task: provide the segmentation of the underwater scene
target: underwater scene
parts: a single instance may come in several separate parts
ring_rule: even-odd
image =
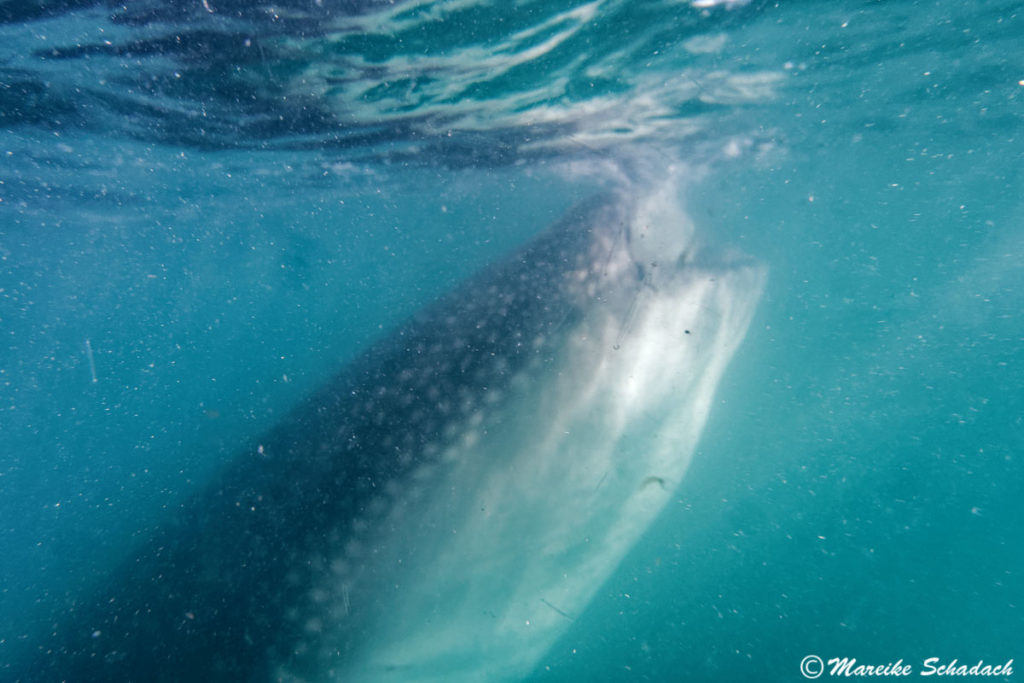
[[[788,681],[872,677],[1013,680],[1024,668],[1024,466],[1024,2],[735,0],[285,0],[272,4],[227,0],[30,0],[0,6],[0,681]]]

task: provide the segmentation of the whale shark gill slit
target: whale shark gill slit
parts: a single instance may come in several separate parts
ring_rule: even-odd
[[[667,500],[665,482],[680,482],[702,429],[718,379],[744,336],[761,289],[764,271],[747,259],[727,260],[710,269],[672,255],[692,253],[692,232],[649,220],[679,213],[656,205],[672,193],[631,188],[594,198],[572,211],[516,254],[475,276],[403,325],[303,401],[161,525],[87,596],[76,596],[34,642],[24,680],[419,681],[497,681],[522,679],[581,611]],[[667,265],[647,269],[634,250],[665,249]],[[636,247],[638,230],[653,244]]]

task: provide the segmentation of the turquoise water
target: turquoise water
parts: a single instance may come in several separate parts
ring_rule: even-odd
[[[533,680],[800,680],[799,661],[808,654],[878,663],[1022,658],[1022,428],[1020,407],[1024,231],[1022,116],[1024,7],[1014,2],[723,3],[703,9],[684,2],[433,2],[282,5],[276,13],[212,1],[206,5],[141,3],[125,11],[82,2],[8,6],[1,11],[0,142],[0,667],[16,659],[27,643],[180,502],[306,393],[417,309],[529,238],[618,172],[643,177],[674,161],[689,164],[688,208],[704,241],[750,254],[769,268],[768,287],[746,340],[726,374],[694,462],[668,509],[533,673]]]

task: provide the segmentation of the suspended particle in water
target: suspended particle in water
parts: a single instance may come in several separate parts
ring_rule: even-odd
[[[98,381],[95,364],[93,350],[89,339],[85,339],[85,348],[91,376],[92,383],[97,383]]]

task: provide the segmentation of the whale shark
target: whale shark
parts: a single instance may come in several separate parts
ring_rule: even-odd
[[[644,190],[635,185],[604,191],[579,205],[516,252],[472,277],[375,344],[243,449],[218,476],[181,505],[86,596],[75,596],[47,626],[13,680],[126,681],[512,681],[526,677],[577,617],[666,503],[687,470],[724,370],[745,336],[765,279],[765,269],[743,254],[703,249],[671,182]]]

